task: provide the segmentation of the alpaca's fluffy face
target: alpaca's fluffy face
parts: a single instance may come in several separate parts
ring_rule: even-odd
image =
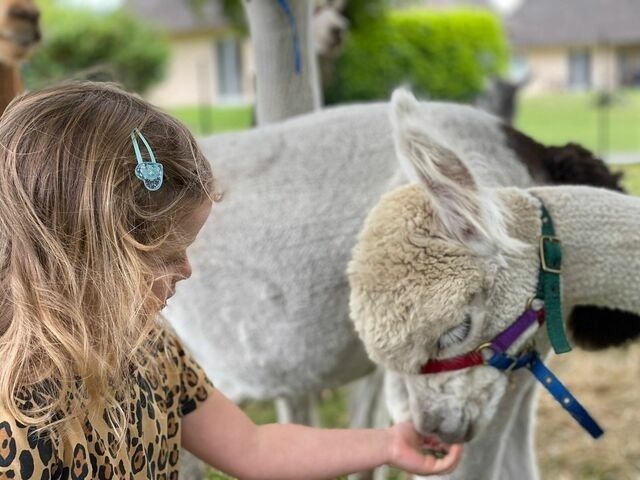
[[[439,340],[446,332],[460,329],[459,336],[474,337],[483,315],[479,308],[487,290],[483,284],[484,273],[482,267],[462,245],[456,244],[437,234],[426,210],[424,194],[418,185],[399,189],[386,196],[371,213],[354,251],[354,257],[349,267],[349,274],[352,288],[351,309],[356,328],[365,343],[371,358],[396,371],[416,373],[425,361],[447,351],[454,352],[456,344],[448,345],[440,352]]]
[[[344,45],[349,26],[349,22],[340,12],[337,8],[329,5],[325,5],[320,7],[316,8],[312,18],[312,33],[315,49],[318,54],[329,57],[336,57],[341,51]]]
[[[458,442],[469,441],[485,428],[497,413],[499,404],[503,397],[507,383],[507,377],[491,367],[475,367],[463,371],[442,373],[426,376],[404,375],[394,375],[389,381],[400,382],[396,389],[402,389],[402,395],[398,398],[387,398],[389,402],[400,402],[399,406],[406,403],[405,411],[396,413],[393,418],[397,421],[412,420],[416,429],[424,434],[435,433],[446,442]]]
[[[389,369],[402,374],[399,381],[404,383],[404,394],[409,394],[406,416],[409,412],[417,429],[425,433],[437,433],[446,441],[468,441],[491,420],[504,393],[507,382],[506,375],[491,367],[481,366],[442,374],[416,375],[422,365],[432,358],[448,358],[469,352],[495,335],[524,308],[527,292],[519,292],[517,286],[509,285],[510,295],[504,295],[506,279],[485,260],[439,231],[422,188],[414,184],[391,192],[372,211],[360,236],[349,269],[351,288],[351,316],[371,358]],[[519,296],[523,297],[522,303],[512,301]]]

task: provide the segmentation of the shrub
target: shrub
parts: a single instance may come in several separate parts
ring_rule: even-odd
[[[400,85],[408,85],[419,95],[459,101],[469,101],[481,91],[487,78],[500,73],[505,69],[507,60],[507,45],[501,24],[497,17],[489,11],[461,9],[444,11],[410,10],[392,12],[372,24],[353,33],[337,63],[335,76],[325,93],[328,103],[362,100],[386,99],[394,88]]]
[[[38,88],[55,81],[76,77],[111,80],[122,83],[128,89],[141,92],[162,78],[169,56],[168,41],[129,13],[119,9],[108,13],[100,13],[86,9],[50,7],[44,10],[43,21],[44,41],[28,64],[25,70],[25,83],[30,88]]]

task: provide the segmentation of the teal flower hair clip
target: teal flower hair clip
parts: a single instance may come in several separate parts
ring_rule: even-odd
[[[131,134],[131,138],[138,164],[135,169],[135,174],[137,178],[143,181],[145,187],[150,191],[156,191],[162,186],[163,180],[163,165],[155,160],[154,154],[149,144],[137,127]],[[149,161],[144,160],[139,147],[137,139],[138,135],[146,147],[149,157]]]

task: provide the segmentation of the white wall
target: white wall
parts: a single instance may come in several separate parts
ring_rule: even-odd
[[[620,82],[616,54],[614,49],[610,47],[597,47],[591,50],[592,54],[592,87],[596,90],[614,90]]]
[[[215,42],[222,34],[207,33],[196,35],[176,37],[170,39],[170,59],[165,78],[161,83],[150,89],[145,96],[148,101],[165,108],[180,106],[214,105],[219,103],[217,65]],[[243,100],[250,103],[254,97],[253,88],[253,82],[247,76],[253,77],[254,69],[249,43],[245,41],[241,49],[242,53],[243,76],[242,80]]]
[[[568,90],[569,70],[569,61],[570,47],[548,47],[544,48],[521,49],[517,52],[518,56],[526,58],[527,65],[532,75],[532,79],[523,91],[524,94],[531,94],[564,91]],[[616,49],[612,47],[598,46],[584,47],[590,52],[591,71],[590,82],[592,90],[611,90],[616,88],[621,82]]]
[[[531,94],[562,91],[566,89],[568,77],[568,52],[560,48],[537,48],[539,49],[522,50],[517,53],[526,59],[529,71],[531,75],[531,79],[523,90],[523,94]]]

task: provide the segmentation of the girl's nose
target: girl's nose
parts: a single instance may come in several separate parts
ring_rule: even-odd
[[[189,278],[192,274],[192,267],[189,260],[185,259],[186,260],[182,263],[180,273],[184,280],[185,279]]]

